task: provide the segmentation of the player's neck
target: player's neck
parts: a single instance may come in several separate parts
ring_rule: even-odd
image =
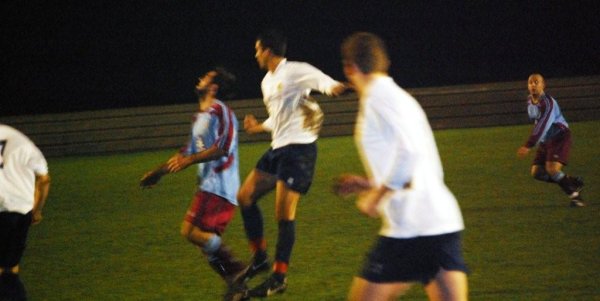
[[[543,92],[539,94],[533,94],[531,95],[532,103],[536,104],[539,103],[539,102],[541,98],[544,94]]]
[[[199,111],[203,112],[210,108],[214,102],[215,98],[214,97],[210,95],[206,95],[206,96],[199,100]]]
[[[378,73],[368,73],[366,74],[360,73],[357,75],[356,82],[357,89],[361,95],[367,92],[369,88],[375,80],[381,77],[386,76],[388,75],[384,73],[376,72]]]
[[[267,68],[269,72],[274,72],[277,68],[281,62],[283,59],[284,61],[284,57],[278,56],[273,56],[267,63]]]

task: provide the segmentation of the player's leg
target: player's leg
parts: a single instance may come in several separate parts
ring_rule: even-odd
[[[25,215],[12,212],[0,212],[0,298],[10,300],[26,300],[26,294],[25,288],[19,276],[19,263],[24,253],[28,231],[31,224],[32,218],[31,212]]]
[[[278,235],[272,275],[264,282],[250,291],[250,296],[257,297],[266,297],[276,293],[283,293],[287,287],[286,275],[295,239],[295,220],[296,208],[301,194],[291,189],[283,181],[278,180],[276,186],[276,196],[275,213],[278,226]]]
[[[583,188],[583,181],[580,177],[576,177],[565,174],[562,170],[565,165],[567,164],[571,146],[572,145],[570,131],[567,131],[561,136],[551,140],[547,144],[547,153],[545,165],[545,170],[569,197],[571,200],[571,206],[576,207],[584,206],[580,193]]]
[[[187,212],[184,220],[181,226],[181,234],[189,241],[196,246],[201,249],[206,256],[210,265],[226,282],[230,283],[236,274],[245,269],[245,265],[240,261],[235,258],[229,249],[222,240],[221,236],[232,218],[235,211],[235,206],[222,197],[210,193],[199,191],[196,194]]]
[[[297,205],[301,195],[307,193],[311,185],[313,177],[316,158],[316,143],[307,144],[289,145],[277,151],[274,162],[277,164],[277,177],[275,203],[276,217],[278,225],[278,236],[275,255],[275,262],[273,268],[273,274],[263,283],[250,291],[250,296],[262,297],[277,293],[283,292],[287,287],[286,280],[287,270],[290,260],[293,247],[295,242],[296,224],[295,218]]]
[[[348,301],[359,301],[382,300],[382,301],[395,300],[406,292],[410,288],[412,284],[403,282],[389,283],[373,283],[359,277],[355,277],[352,283],[348,297]]]
[[[257,203],[260,198],[275,188],[276,177],[268,173],[262,171],[254,168],[246,178],[239,191],[237,196],[244,224],[244,228],[253,253],[266,250],[266,245],[263,231],[264,225],[262,213]]]
[[[264,223],[262,213],[257,203],[260,198],[275,188],[276,177],[268,173],[255,168],[246,178],[238,193],[238,200],[246,234],[253,257],[248,273],[243,278],[252,278],[256,273],[268,270],[269,266],[267,252],[267,247],[264,235]]]
[[[548,173],[547,173],[544,165],[538,165],[536,164],[531,166],[531,174],[534,179],[545,182],[552,183],[554,182]]]
[[[435,301],[441,300],[452,301],[464,301],[468,300],[468,290],[467,277],[465,273],[461,271],[448,271],[442,268],[436,275],[434,280],[429,283],[425,286],[425,290],[430,300]]]
[[[463,257],[461,236],[460,232],[455,232],[431,237],[427,238],[433,251],[430,253],[433,255],[430,259],[434,266],[439,267],[433,269],[430,277],[431,281],[425,282],[425,290],[430,300],[468,300],[467,267]]]

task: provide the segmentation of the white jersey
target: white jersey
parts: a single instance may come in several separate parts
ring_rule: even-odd
[[[48,172],[47,162],[40,150],[34,144],[30,139],[16,129],[6,125],[0,124],[0,212],[4,211],[17,212],[22,214],[26,214],[33,209],[34,202],[35,182],[35,175],[46,175]]]
[[[384,185],[395,190],[387,199],[383,200],[378,208],[383,224],[379,235],[396,238],[406,238],[444,234],[459,231],[464,228],[462,217],[457,201],[444,182],[442,166],[433,134],[424,111],[415,99],[395,83],[391,77],[381,76],[373,80],[360,102],[360,108],[355,131],[355,138],[363,164],[371,180],[376,186]]]
[[[274,71],[266,74],[261,84],[263,99],[269,115],[268,119],[263,122],[263,127],[272,132],[272,148],[275,149],[290,144],[306,144],[314,142],[318,137],[318,132],[313,125],[320,120],[308,120],[322,118],[322,113],[317,103],[308,99],[312,89],[331,96],[332,89],[339,83],[308,63],[288,61],[284,58]]]

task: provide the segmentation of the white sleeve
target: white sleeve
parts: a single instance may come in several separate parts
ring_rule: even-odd
[[[387,175],[383,175],[383,184],[392,189],[398,190],[403,189],[405,185],[411,181],[418,154],[415,149],[414,142],[412,141],[408,132],[409,121],[396,110],[390,106],[377,106],[379,107],[372,106],[371,110],[374,110],[380,119],[380,121],[384,123],[383,127],[389,129],[390,140],[395,147],[390,150],[390,160],[391,166]],[[389,102],[385,101],[377,103],[381,104],[386,104]]]
[[[327,95],[331,95],[333,88],[340,84],[339,82],[333,79],[315,67],[307,63],[295,62],[295,66],[292,68],[293,76],[294,80],[297,85],[306,89],[316,90],[322,93]]]
[[[48,169],[47,162],[45,158],[41,152],[36,146],[32,144],[28,149],[28,159],[27,166],[32,170],[33,170],[36,175],[44,175],[48,174]]]
[[[274,124],[272,117],[268,117],[262,124],[263,128],[268,131],[272,131],[273,129]]]

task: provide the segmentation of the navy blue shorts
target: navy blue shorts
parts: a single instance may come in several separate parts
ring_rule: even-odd
[[[468,270],[462,255],[460,232],[432,236],[427,236],[405,239],[392,238],[380,236],[369,253],[359,277],[375,283],[408,282],[419,282],[426,284],[433,280],[441,268],[450,271],[462,271],[468,274]]]
[[[24,214],[13,212],[0,212],[0,267],[7,269],[11,268],[19,264],[25,249],[28,231],[32,222],[32,213]]]
[[[289,188],[302,194],[307,193],[312,183],[317,155],[317,147],[315,142],[308,144],[291,144],[274,150],[271,148],[261,157],[256,166],[258,170],[274,175],[280,180],[284,181]]]

